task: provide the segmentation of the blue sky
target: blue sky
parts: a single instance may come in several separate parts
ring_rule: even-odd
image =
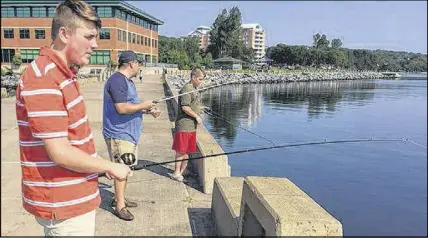
[[[328,39],[337,38],[342,39],[344,47],[351,48],[383,49],[427,53],[427,1],[401,2],[338,1],[326,2],[314,2],[304,1],[300,2],[284,1],[161,1],[128,1],[133,5],[154,16],[164,21],[164,25],[160,26],[159,34],[174,37],[185,35],[200,25],[211,26],[216,17],[224,8],[229,9],[234,6],[238,6],[242,14],[243,23],[259,23],[266,30],[267,45],[270,46],[282,43],[293,45],[312,45],[312,35],[318,32],[326,34]]]

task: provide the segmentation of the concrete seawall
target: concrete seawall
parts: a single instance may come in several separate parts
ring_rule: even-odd
[[[230,177],[231,172],[227,156],[218,156],[206,159],[196,160],[190,161],[192,168],[198,175],[199,182],[202,187],[204,193],[211,194],[213,190],[214,182],[215,177]],[[197,153],[193,154],[192,157],[199,156],[204,156],[213,154],[224,153],[223,149],[220,146],[211,135],[203,124],[198,125],[197,132]],[[173,86],[169,80],[165,79],[165,87],[170,96],[174,96],[178,95],[178,90]],[[175,99],[169,100],[175,112],[174,117],[176,116],[178,104],[178,98],[173,98]]]

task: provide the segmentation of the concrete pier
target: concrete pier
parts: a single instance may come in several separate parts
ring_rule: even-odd
[[[215,235],[211,215],[211,196],[204,194],[195,178],[190,178],[186,184],[175,182],[168,177],[167,173],[172,172],[173,164],[151,167],[146,170],[135,171],[128,184],[126,196],[138,203],[139,207],[130,209],[136,218],[129,222],[121,220],[112,214],[111,202],[113,198],[113,182],[105,178],[100,178],[100,190],[102,198],[102,205],[97,209],[96,224],[96,235],[121,236],[164,236],[168,235],[179,236],[192,236]],[[21,193],[21,169],[19,163],[19,150],[17,124],[15,113],[15,98],[1,99],[1,187],[1,236],[43,235],[43,231],[31,215],[22,208]],[[161,117],[155,119],[150,115],[144,115],[143,133],[141,139],[139,159],[141,163],[161,162],[174,159],[174,153],[171,149],[172,141],[172,123],[168,115],[167,103],[163,102],[157,105],[162,111]],[[95,140],[97,151],[103,158],[108,159],[106,146],[101,133],[102,119],[102,103],[104,83],[94,83],[82,86],[82,90]],[[145,76],[142,84],[136,80],[137,89],[143,99],[159,99],[165,96],[161,77],[157,76]]]

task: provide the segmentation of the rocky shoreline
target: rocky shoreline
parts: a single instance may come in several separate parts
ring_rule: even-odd
[[[221,84],[269,84],[274,83],[297,82],[323,81],[340,80],[358,80],[381,79],[389,79],[392,77],[387,77],[379,72],[364,72],[342,71],[333,71],[327,72],[307,72],[283,74],[264,73],[246,74],[225,73],[221,72],[207,73],[206,79],[203,83],[204,87]],[[189,75],[167,75],[167,79],[177,88],[181,88],[185,83],[189,81]]]

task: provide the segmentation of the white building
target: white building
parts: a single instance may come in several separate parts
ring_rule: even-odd
[[[264,63],[264,59],[266,52],[266,35],[264,29],[257,23],[250,24],[242,24],[243,32],[242,38],[246,46],[255,50],[255,62],[260,64]],[[200,26],[193,31],[187,34],[187,36],[196,36],[200,38],[200,48],[206,49],[210,43],[209,30],[210,32],[211,28],[206,26]]]

